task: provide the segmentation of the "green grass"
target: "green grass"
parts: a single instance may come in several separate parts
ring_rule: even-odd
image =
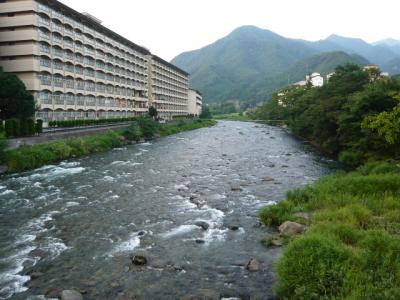
[[[104,152],[113,148],[123,145],[125,139],[135,141],[145,138],[151,138],[158,135],[165,136],[184,131],[207,127],[215,125],[217,121],[209,120],[182,120],[172,124],[158,124],[150,119],[140,118],[124,131],[112,131],[79,138],[62,139],[43,144],[29,146],[25,146],[5,152],[5,156],[4,161],[8,168],[8,173],[20,172],[34,169],[52,163],[74,157],[79,157],[93,153]]]
[[[276,289],[277,296],[282,299],[400,299],[400,166],[395,163],[376,162],[367,164],[355,171],[347,174],[341,173],[323,178],[313,185],[288,192],[286,200],[263,209],[259,215],[264,224],[277,226],[287,220],[296,221],[295,212],[309,212],[311,216],[306,233],[291,239],[276,267],[278,278]]]

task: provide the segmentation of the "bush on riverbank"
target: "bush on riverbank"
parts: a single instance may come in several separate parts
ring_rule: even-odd
[[[41,166],[63,160],[73,157],[77,157],[99,152],[103,152],[122,145],[124,139],[137,141],[143,138],[151,138],[157,135],[165,136],[179,132],[215,125],[217,123],[212,120],[196,120],[192,121],[188,120],[178,124],[159,124],[148,118],[138,118],[137,121],[124,131],[110,131],[103,133],[77,138],[53,141],[48,143],[30,146],[25,146],[5,152],[5,162],[8,168],[9,173],[25,171],[41,167]],[[1,138],[0,140],[0,155],[1,153]]]
[[[263,209],[260,216],[262,221],[268,225],[277,225],[287,220],[298,221],[295,212],[307,212],[311,214],[306,233],[290,241],[277,265],[278,281],[276,288],[277,295],[282,298],[297,299],[362,299],[399,299],[400,293],[400,165],[395,163],[376,162],[365,165],[354,172],[337,174],[319,180],[316,184],[289,192],[286,200]]]
[[[6,160],[8,168],[8,172],[19,172],[37,168],[50,163],[74,157],[86,155],[91,153],[102,152],[122,145],[120,135],[110,130],[109,132],[73,139],[60,140],[54,141],[44,144],[29,146],[23,146],[17,149],[11,150],[6,153]]]

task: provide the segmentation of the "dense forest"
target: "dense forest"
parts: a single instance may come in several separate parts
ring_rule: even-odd
[[[349,167],[356,167],[367,160],[391,158],[397,160],[400,156],[400,81],[396,78],[381,77],[378,68],[366,71],[354,64],[349,64],[337,67],[335,73],[323,87],[300,86],[288,86],[276,92],[268,102],[256,110],[253,117],[258,119],[271,120],[280,120],[288,126],[293,133],[310,141],[327,153],[339,158],[340,161]]]

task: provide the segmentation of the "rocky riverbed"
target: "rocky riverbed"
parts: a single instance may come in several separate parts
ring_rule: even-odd
[[[124,147],[105,153],[46,167],[31,172],[0,178],[0,299],[37,299],[66,297],[71,290],[79,293],[85,299],[192,299],[197,295],[207,295],[212,299],[230,298],[251,299],[272,299],[272,287],[274,280],[273,265],[281,251],[279,247],[266,248],[259,240],[272,230],[261,226],[257,217],[259,209],[282,199],[287,190],[310,183],[334,169],[335,164],[314,152],[311,148],[279,128],[251,123],[224,121],[213,127],[187,132],[146,143]]]

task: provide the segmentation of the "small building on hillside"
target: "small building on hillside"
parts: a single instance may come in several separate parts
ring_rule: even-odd
[[[320,73],[315,72],[310,75],[308,75],[306,76],[306,80],[307,82],[310,81],[312,86],[315,87],[319,87],[323,86],[324,82],[324,78],[323,77]]]
[[[202,96],[200,92],[197,90],[188,88],[188,113],[189,115],[198,116],[201,114],[202,108]]]

